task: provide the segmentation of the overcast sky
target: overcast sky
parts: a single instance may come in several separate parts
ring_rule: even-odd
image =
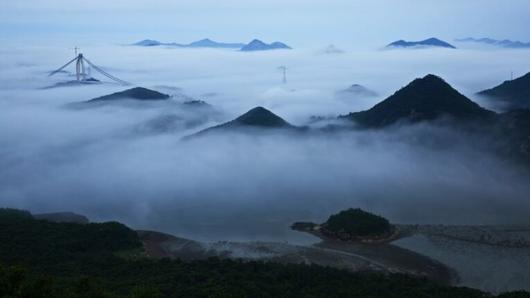
[[[349,47],[364,45],[373,46],[382,45],[397,39],[420,39],[434,36],[449,40],[467,36],[517,39],[530,42],[529,24],[530,0],[377,0],[222,0],[149,0],[98,0],[84,1],[58,0],[0,0],[0,39],[41,44],[49,42],[70,44],[73,39],[77,42],[112,43],[129,43],[138,39],[150,38],[168,41],[188,42],[206,37],[226,41],[247,41],[253,38],[259,38],[267,41],[280,40],[297,47],[320,46],[332,43]]]

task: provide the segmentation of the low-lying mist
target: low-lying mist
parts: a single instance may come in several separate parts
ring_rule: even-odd
[[[296,135],[277,133],[260,136],[232,133],[182,140],[184,136],[231,119],[257,105],[264,106],[293,124],[304,125],[312,115],[334,116],[370,107],[410,81],[427,73],[436,73],[475,100],[473,93],[498,84],[513,70],[522,74],[528,70],[519,62],[530,57],[530,52],[515,51],[437,50],[348,52],[328,57],[310,49],[261,53],[244,53],[222,50],[192,50],[114,46],[87,48],[84,52],[89,59],[122,79],[171,94],[175,103],[182,102],[182,93],[212,104],[212,114],[184,109],[179,104],[113,105],[74,110],[67,105],[125,89],[111,84],[92,86],[40,89],[66,78],[46,77],[46,72],[60,66],[70,58],[70,53],[56,48],[24,48],[2,51],[2,56],[11,58],[1,62],[0,87],[0,205],[28,209],[34,212],[75,211],[95,220],[118,220],[139,229],[156,229],[199,240],[247,239],[303,241],[305,236],[292,234],[287,228],[294,220],[324,221],[329,214],[348,207],[362,207],[401,223],[490,224],[528,224],[530,178],[511,163],[496,156],[487,140],[438,124],[419,124],[379,130],[353,130],[330,133],[311,131]],[[334,93],[355,83],[362,84],[381,95],[375,98],[337,98]],[[168,115],[177,120],[169,128],[151,129],[149,125]],[[281,85],[280,65],[288,66],[288,84]]]

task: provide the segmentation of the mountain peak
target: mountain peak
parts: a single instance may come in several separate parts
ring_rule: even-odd
[[[290,47],[283,43],[277,41],[270,44],[268,44],[258,39],[253,39],[251,42],[241,48],[241,51],[261,51],[265,50],[284,49],[291,49]]]
[[[432,38],[429,38],[423,41],[426,42],[443,42],[439,39],[434,37],[430,37]]]
[[[244,114],[232,121],[232,123],[240,125],[250,126],[273,127],[287,127],[291,125],[283,119],[270,111],[260,106],[259,106],[250,110]]]
[[[164,100],[169,98],[171,96],[156,91],[141,87],[135,87],[133,88],[118,92],[96,98],[90,100],[87,102],[98,102],[111,100],[130,99],[146,101],[155,100]]]
[[[440,87],[444,87],[453,89],[454,90],[444,79],[438,76],[432,74],[428,74],[422,78],[418,78],[414,80],[411,84],[416,86],[421,85],[426,85],[431,86],[436,85]]]
[[[288,129],[297,128],[280,117],[265,108],[259,106],[254,108],[253,108],[242,115],[231,121],[212,127],[208,128],[186,138],[189,138],[209,134],[218,131],[226,131],[245,132],[245,130],[239,130],[249,128],[274,129]]]
[[[200,40],[192,42],[187,46],[207,46],[214,45],[218,44],[218,43],[208,38],[205,38]]]
[[[393,124],[401,120],[405,120],[413,122],[428,120],[432,120],[441,116],[447,115],[460,120],[477,119],[485,119],[495,114],[494,113],[481,107],[457,91],[441,78],[434,75],[430,74],[424,77],[416,79],[385,100],[379,103],[369,110],[350,114],[346,117],[364,126],[375,127],[379,127]]]
[[[386,46],[388,48],[406,48],[429,47],[435,47],[450,48],[455,49],[456,47],[444,41],[434,37],[433,37],[420,41],[410,41],[400,40],[393,42]]]
[[[148,39],[143,39],[145,40],[142,40],[133,44],[133,45],[142,46],[157,46],[163,44],[160,41]]]

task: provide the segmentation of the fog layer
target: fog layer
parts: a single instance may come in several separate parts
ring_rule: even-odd
[[[334,116],[368,108],[415,78],[430,73],[439,75],[465,94],[485,105],[473,93],[493,86],[508,78],[512,70],[517,75],[529,71],[520,61],[529,61],[530,51],[440,50],[390,51],[362,51],[324,56],[316,49],[251,53],[221,50],[197,50],[108,46],[82,49],[86,57],[121,79],[174,95],[170,103],[112,105],[86,109],[72,109],[67,105],[125,89],[114,84],[42,89],[62,80],[72,79],[64,75],[48,78],[46,74],[71,59],[72,53],[68,49],[27,47],[1,50],[0,75],[0,205],[28,209],[34,212],[73,211],[86,215],[93,220],[119,220],[139,229],[156,229],[195,239],[262,239],[304,241],[303,236],[288,232],[288,225],[297,220],[324,221],[329,214],[348,207],[361,207],[386,216],[395,222],[414,223],[529,224],[526,210],[530,207],[528,177],[510,163],[495,156],[486,140],[433,124],[421,124],[378,131],[348,131],[337,133],[307,133],[296,136],[279,134],[255,135],[223,134],[183,141],[182,137],[231,119],[257,105],[264,106],[295,125],[307,124],[311,115]],[[376,98],[346,98],[335,93],[355,83],[363,85],[379,94]],[[188,97],[208,101],[213,111],[184,110],[180,105]],[[281,84],[280,64],[288,67],[287,84]],[[170,126],[148,126],[169,115]]]

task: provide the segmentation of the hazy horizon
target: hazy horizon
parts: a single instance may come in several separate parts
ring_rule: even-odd
[[[418,40],[436,36],[451,42],[456,38],[471,37],[486,37],[530,41],[530,33],[526,29],[530,23],[526,14],[530,9],[530,2],[522,0],[499,1],[495,0],[448,1],[380,0],[371,1],[349,0],[327,1],[320,0],[306,1],[297,0],[285,1],[252,1],[232,0],[219,2],[213,0],[191,1],[171,1],[167,0],[149,1],[110,1],[96,0],[88,2],[26,0],[22,1],[3,1],[0,5],[0,40],[8,45],[29,43],[35,45],[82,46],[108,44],[125,44],[148,38],[186,43],[204,38],[230,42],[247,42],[254,38],[270,42],[279,40],[298,48],[322,47],[331,43],[347,49],[381,47],[397,39]]]

